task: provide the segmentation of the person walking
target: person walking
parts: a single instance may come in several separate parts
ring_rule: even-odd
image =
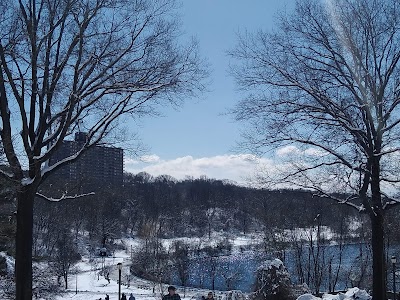
[[[107,295],[106,293],[105,300],[110,300],[108,293]]]
[[[168,294],[164,295],[162,299],[163,300],[181,300],[180,296],[176,292],[176,288],[173,286],[169,286],[168,289]]]
[[[121,300],[127,300],[125,293],[122,293]]]
[[[135,298],[131,292],[129,299],[130,300],[135,300]]]

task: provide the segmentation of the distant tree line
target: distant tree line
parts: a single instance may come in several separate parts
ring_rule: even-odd
[[[319,225],[329,227],[334,234],[341,234],[347,238],[354,237],[354,224],[362,222],[369,226],[368,218],[364,218],[347,207],[330,200],[318,197],[307,191],[286,189],[274,190],[258,189],[240,186],[232,183],[204,177],[195,179],[189,178],[179,181],[168,175],[154,177],[146,173],[133,174],[125,173],[123,189],[108,186],[104,189],[100,186],[65,183],[59,180],[49,180],[46,185],[42,185],[41,190],[49,194],[59,195],[62,190],[70,195],[79,194],[83,192],[94,191],[93,195],[62,201],[56,203],[37,198],[35,202],[34,235],[35,234],[33,256],[52,255],[59,239],[67,233],[75,242],[81,234],[87,235],[94,244],[105,245],[114,239],[129,235],[137,235],[141,237],[156,236],[161,238],[191,236],[210,236],[213,231],[224,231],[234,233],[249,233],[257,231],[265,232],[266,239],[277,245],[280,241],[272,239],[279,230],[311,227],[315,226],[317,215]],[[1,187],[0,209],[1,217],[2,250],[10,251],[13,245],[12,238],[15,232],[12,227],[15,209],[12,187],[3,182]],[[389,234],[388,243],[397,243],[400,239],[400,235],[396,227],[396,210],[387,213],[386,229]]]
[[[138,174],[124,174],[124,187],[113,188],[79,183],[66,185],[58,180],[50,181],[40,188],[48,194],[59,194],[67,189],[70,195],[78,194],[94,190],[95,194],[80,198],[66,200],[56,203],[40,199],[35,200],[34,236],[34,256],[52,255],[60,238],[66,234],[71,235],[72,241],[77,241],[78,236],[85,235],[94,244],[103,246],[123,236],[156,237],[160,238],[194,236],[202,236],[211,237],[211,232],[220,231],[238,233],[265,232],[265,241],[277,246],[276,233],[287,229],[304,228],[315,226],[317,217],[319,226],[329,227],[333,234],[339,234],[346,239],[353,238],[357,235],[355,224],[364,224],[369,227],[368,218],[364,218],[344,205],[328,199],[317,197],[308,191],[284,189],[276,190],[258,189],[240,186],[229,182],[202,177],[177,180],[167,175],[155,177],[143,172]],[[390,242],[398,241],[400,237],[394,226],[396,211],[388,215],[387,230],[390,234]]]

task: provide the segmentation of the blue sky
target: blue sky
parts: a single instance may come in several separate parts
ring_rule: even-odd
[[[294,0],[188,0],[183,0],[181,10],[183,30],[188,37],[195,36],[199,42],[201,55],[207,59],[211,68],[211,84],[208,92],[199,99],[189,99],[178,112],[171,108],[161,111],[164,117],[144,119],[141,124],[140,133],[143,143],[149,147],[148,155],[141,159],[147,162],[139,162],[138,158],[126,157],[125,166],[126,171],[135,173],[141,171],[146,171],[155,176],[162,174],[167,174],[182,180],[186,175],[197,177],[201,175],[219,179],[228,179],[241,182],[247,177],[252,175],[256,167],[256,162],[249,153],[233,153],[232,149],[240,138],[240,128],[241,124],[233,122],[231,116],[222,115],[237,102],[240,96],[235,89],[235,85],[232,78],[228,75],[229,59],[225,52],[234,47],[237,40],[237,32],[246,30],[253,31],[260,29],[270,30],[274,27],[276,13],[280,10],[291,10]],[[266,163],[273,164],[268,159]]]

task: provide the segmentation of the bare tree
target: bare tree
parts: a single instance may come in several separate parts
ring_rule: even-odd
[[[337,249],[335,254],[331,255],[328,259],[328,289],[329,293],[334,292],[337,285],[339,281],[343,276],[344,271],[342,266],[344,258],[344,249],[345,243],[344,241],[345,231],[343,218],[342,217],[340,227],[340,231],[335,239],[339,243],[336,245]],[[336,262],[333,261],[336,259]]]
[[[32,273],[31,266],[33,201],[40,183],[58,168],[77,159],[81,154],[111,135],[111,131],[120,125],[121,117],[138,117],[155,113],[158,105],[178,105],[183,99],[194,95],[202,90],[206,73],[198,56],[196,42],[190,42],[185,46],[180,36],[174,12],[176,6],[173,0],[148,1],[144,0],[67,0],[63,1],[49,0],[11,1],[1,0],[0,69],[0,134],[6,158],[11,168],[10,172],[1,171],[1,175],[18,183],[17,192],[16,283],[16,299],[32,299]],[[77,153],[49,167],[44,164],[62,144],[64,139],[69,137],[79,130],[88,132],[86,141]]]
[[[226,290],[230,290],[234,289],[238,282],[243,279],[243,275],[242,271],[238,270],[235,265],[235,261],[229,260],[231,261],[226,261],[225,265],[219,267],[219,271],[224,281]]]
[[[218,273],[219,260],[219,256],[220,252],[218,248],[210,246],[204,249],[207,254],[207,260],[208,258],[207,267],[204,273],[207,273],[210,279],[211,283],[211,288],[213,292],[215,289],[215,285]]]
[[[177,240],[172,245],[172,260],[174,267],[177,271],[177,274],[181,283],[184,288],[184,298],[186,295],[186,288],[190,273],[190,249],[189,244],[183,241]]]
[[[73,240],[69,233],[64,232],[57,242],[57,249],[52,265],[57,274],[58,277],[64,279],[65,289],[69,288],[68,287],[68,279],[70,275],[72,266],[81,258],[76,248],[76,244],[73,243]]]
[[[239,61],[231,70],[239,85],[249,95],[237,105],[234,113],[238,121],[249,122],[249,132],[245,133],[246,141],[242,146],[263,153],[267,146],[271,149],[286,146],[297,153],[285,170],[279,182],[312,189],[322,195],[333,197],[332,192],[336,190],[348,194],[347,198],[337,200],[368,214],[371,220],[373,259],[373,299],[386,299],[384,245],[384,210],[400,202],[388,195],[391,187],[397,187],[399,182],[398,160],[394,159],[399,152],[400,96],[399,74],[400,70],[400,1],[350,0],[328,1],[305,0],[297,1],[294,12],[290,16],[282,15],[279,19],[279,26],[275,33],[259,32],[240,36],[238,46],[230,54]]]

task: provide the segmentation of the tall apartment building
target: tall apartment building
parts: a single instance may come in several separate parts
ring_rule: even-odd
[[[114,147],[96,146],[86,151],[80,158],[74,162],[64,166],[57,170],[54,176],[67,182],[82,182],[82,184],[100,184],[103,186],[109,185],[118,186],[122,186],[123,182],[123,149]],[[82,132],[75,133],[75,141],[64,141],[62,145],[52,156],[49,161],[49,165],[55,164],[54,163],[74,154],[81,148],[86,139],[86,133]]]

